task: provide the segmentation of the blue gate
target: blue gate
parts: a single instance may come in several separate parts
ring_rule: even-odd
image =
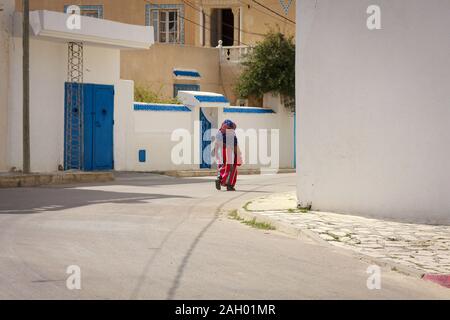
[[[113,150],[114,96],[114,86],[107,85],[87,84],[82,84],[83,106],[83,120],[82,124],[83,140],[82,138],[83,153],[81,169],[85,171],[93,171],[110,170],[114,169]],[[73,112],[73,106],[69,106],[66,99],[65,112]],[[65,153],[72,152],[77,148],[68,148],[66,143]],[[66,93],[69,85],[73,88],[74,84],[66,83]],[[66,170],[71,168],[71,164],[65,163]],[[67,141],[68,134],[66,131],[65,136]]]
[[[200,136],[201,142],[200,144],[201,148],[201,161],[200,168],[203,169],[211,169],[211,143],[210,138],[208,139],[206,138],[205,133],[207,132],[211,132],[212,125],[210,121],[207,119],[202,110],[202,108],[200,108],[200,112],[201,132],[200,131],[201,138]]]

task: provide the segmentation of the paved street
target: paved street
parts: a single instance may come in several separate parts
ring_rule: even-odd
[[[229,218],[227,213],[253,199],[276,192],[287,192],[295,189],[295,174],[271,176],[242,176],[236,193],[219,192],[215,190],[211,178],[175,178],[146,174],[120,174],[114,183],[0,190],[0,299],[12,298],[39,299],[305,299],[387,299],[450,298],[449,290],[428,282],[387,270],[382,271],[382,290],[367,290],[368,265],[344,253],[338,248],[320,246],[307,239],[295,239],[274,231],[269,232],[252,228]],[[66,268],[74,264],[81,268],[81,290],[68,290],[66,286]]]

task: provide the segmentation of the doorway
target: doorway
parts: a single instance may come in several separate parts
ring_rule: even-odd
[[[222,46],[234,46],[234,17],[233,13],[231,9],[213,9],[211,15],[211,46],[214,47],[218,46],[219,40],[223,41]]]
[[[85,171],[99,171],[110,170],[114,169],[113,150],[114,99],[114,85],[82,84],[66,83],[65,88],[66,96],[65,105],[65,170],[77,169]],[[74,92],[81,93],[83,102],[82,107],[75,105],[69,101],[76,101],[76,99],[68,99],[69,92]],[[67,125],[70,120],[72,125]]]
[[[214,129],[218,128],[218,108],[200,108],[200,115],[201,129],[200,136],[201,156],[201,160],[200,169],[212,169],[212,159],[211,154],[213,146],[213,141],[215,137],[215,131]]]

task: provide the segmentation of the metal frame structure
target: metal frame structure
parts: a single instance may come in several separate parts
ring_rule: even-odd
[[[83,43],[79,42],[70,42],[68,45],[68,73],[66,91],[65,129],[65,170],[84,170],[84,127],[83,125],[84,113],[83,76]]]

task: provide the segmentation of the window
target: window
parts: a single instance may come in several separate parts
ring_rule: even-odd
[[[178,95],[178,91],[200,91],[200,86],[196,84],[174,84],[174,97],[175,99]]]
[[[184,5],[175,5],[163,4],[159,5],[153,4],[146,4],[146,24],[154,27],[155,37],[155,41],[162,43],[184,43]]]
[[[159,10],[159,28],[158,41],[164,43],[179,43],[179,29],[178,10]]]
[[[77,5],[80,7],[82,16],[86,16],[90,17],[99,18],[103,19],[103,6],[101,5]],[[64,12],[67,12],[67,10],[70,5],[65,5],[64,8]]]

